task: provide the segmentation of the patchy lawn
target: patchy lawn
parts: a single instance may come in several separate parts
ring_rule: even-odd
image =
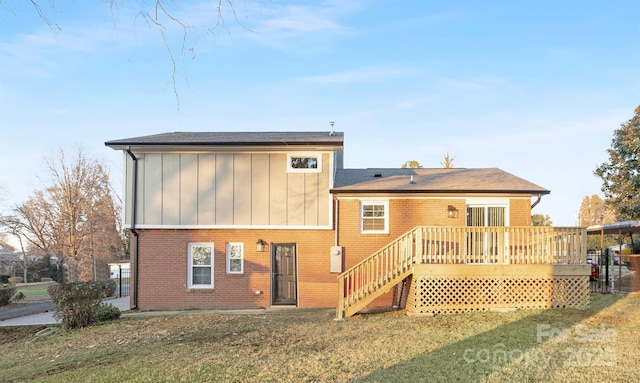
[[[51,299],[48,290],[49,286],[55,282],[44,282],[46,283],[24,284],[20,284],[16,286],[16,293],[22,292],[25,298],[16,302],[11,302],[7,305],[3,306],[0,306],[0,310],[4,310],[22,306],[32,303],[46,301]],[[0,375],[2,374],[0,371]]]
[[[266,312],[259,314],[196,314],[152,317],[133,316],[114,322],[76,331],[62,331],[41,338],[33,335],[43,327],[0,328],[0,341],[4,349],[0,364],[0,381],[31,381],[44,382],[77,381],[107,382],[112,381],[150,382],[163,381],[274,382],[562,382],[596,381],[617,382],[640,381],[638,346],[640,342],[640,295],[593,294],[590,306],[584,309],[529,310],[504,313],[473,313],[427,317],[409,317],[400,312],[356,316],[343,321],[334,321],[334,310],[299,310]]]
[[[16,288],[16,292],[22,292],[25,296],[25,300],[30,301],[34,301],[45,300],[50,299],[48,289],[54,282],[44,282],[46,283],[28,284],[20,285]]]

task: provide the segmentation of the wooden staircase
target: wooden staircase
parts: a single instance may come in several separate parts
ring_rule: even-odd
[[[402,235],[392,242],[372,255],[344,272],[338,276],[339,296],[339,302],[336,315],[337,319],[341,319],[354,315],[383,294],[388,292],[396,285],[412,274],[415,260],[415,243],[416,235],[420,235],[418,228],[414,229]]]

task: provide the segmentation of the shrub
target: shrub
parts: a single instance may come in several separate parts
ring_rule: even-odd
[[[9,281],[10,275],[9,275],[4,274],[0,275],[0,285],[9,283]]]
[[[120,318],[121,314],[120,310],[116,307],[111,304],[107,304],[103,303],[97,307],[95,314],[96,321],[101,322],[118,319]]]
[[[114,296],[117,285],[115,281],[113,280],[105,280],[107,281],[97,282],[99,283],[103,283],[104,297],[106,298]]]
[[[21,291],[19,291],[19,292],[13,295],[11,299],[12,302],[17,302],[22,300],[25,299],[25,294]]]
[[[61,322],[65,327],[70,329],[86,327],[94,323],[96,319],[96,313],[104,297],[113,295],[115,288],[115,283],[108,283],[112,281],[102,281],[98,282],[85,282],[69,283],[50,286],[48,290],[54,304],[54,317]]]
[[[0,285],[0,297],[0,307],[8,305],[10,303],[11,299],[15,293],[15,287],[11,286],[6,286]]]

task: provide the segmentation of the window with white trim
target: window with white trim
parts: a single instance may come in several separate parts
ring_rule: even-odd
[[[229,242],[226,246],[227,269],[227,273],[234,274],[242,274],[244,271],[243,267],[244,265],[244,244],[241,242]]]
[[[189,243],[188,248],[188,288],[213,288],[214,284],[213,272],[214,250],[214,243]]]
[[[388,201],[361,201],[361,233],[388,233]]]
[[[322,155],[319,153],[303,153],[295,154],[297,153],[292,153],[287,155],[287,172],[294,172],[317,173],[322,172]]]

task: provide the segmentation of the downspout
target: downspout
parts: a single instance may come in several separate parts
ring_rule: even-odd
[[[131,207],[132,211],[131,216],[131,226],[130,230],[135,238],[135,244],[134,251],[135,255],[134,260],[134,265],[133,306],[131,309],[137,309],[138,293],[138,271],[139,235],[135,228],[137,208],[137,180],[138,160],[129,147],[127,147],[126,151],[133,161],[132,172],[132,200]]]
[[[335,246],[339,246],[339,200],[337,197],[335,200],[335,210],[334,227],[335,233],[334,244]]]
[[[532,209],[539,203],[540,203],[542,195],[540,194],[537,195],[537,200],[531,205],[531,209]]]

